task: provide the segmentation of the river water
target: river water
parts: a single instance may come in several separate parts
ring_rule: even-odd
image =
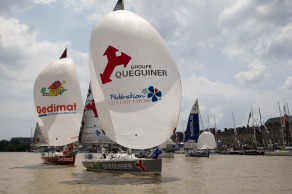
[[[43,194],[59,193],[66,194],[82,193],[86,194],[97,193],[121,194],[170,193],[183,194],[204,193],[245,193],[262,193],[266,194],[271,193],[292,194],[292,157],[286,156],[265,156],[229,155],[212,155],[208,158],[197,158],[186,157],[181,154],[176,154],[174,158],[163,158],[163,167],[161,175],[136,175],[111,173],[91,172],[86,170],[82,164],[82,154],[77,155],[75,167],[68,167],[42,164],[40,153],[0,153],[0,193]]]

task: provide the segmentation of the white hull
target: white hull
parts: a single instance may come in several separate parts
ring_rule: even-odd
[[[168,153],[164,152],[160,154],[158,158],[174,158],[174,153],[172,152],[166,152]]]

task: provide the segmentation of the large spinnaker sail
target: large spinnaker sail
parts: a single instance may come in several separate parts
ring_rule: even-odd
[[[78,140],[83,110],[81,91],[76,70],[71,58],[62,58],[52,63],[43,70],[41,72],[36,79],[34,87],[34,99],[37,118],[37,121],[45,138],[47,138],[50,145],[55,146],[60,146],[72,143]]]
[[[144,149],[158,146],[171,136],[174,128],[176,128],[179,114],[181,98],[181,84],[180,77],[177,66],[172,58],[168,49],[160,36],[148,22],[136,15],[128,11],[120,10],[108,14],[100,20],[91,33],[89,60],[90,76],[94,98],[101,123],[101,125],[107,136],[117,143],[129,148]]]
[[[43,135],[40,128],[38,122],[36,125],[34,134],[33,139],[32,145],[35,147],[48,146],[49,146],[48,141]]]
[[[84,109],[81,127],[80,134],[79,139],[80,137],[80,143],[87,144],[89,144],[114,143],[113,141],[106,136],[105,136],[103,131],[101,128],[100,122],[98,116],[97,110],[96,109],[92,92],[91,84],[90,82]]]
[[[184,142],[193,142],[197,143],[198,142],[198,138],[200,133],[199,118],[199,111],[198,98],[193,105],[190,113],[187,125],[187,130],[186,128]]]

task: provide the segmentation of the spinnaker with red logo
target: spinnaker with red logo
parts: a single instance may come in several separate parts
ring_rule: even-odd
[[[145,149],[160,145],[170,137],[177,125],[179,114],[181,98],[181,84],[180,77],[177,66],[163,40],[154,28],[145,20],[133,13],[125,10],[119,10],[110,13],[103,17],[96,25],[91,34],[89,60],[90,76],[93,94],[102,127],[109,138],[121,145],[129,148],[140,149]]]
[[[71,58],[67,56],[67,47],[60,58],[60,59],[52,63],[42,70],[36,79],[34,87],[34,99],[37,121],[42,133],[47,140],[50,146],[64,146],[78,141],[83,110],[83,106],[80,86],[77,73],[76,68]],[[66,164],[71,162],[75,162],[75,156],[67,156],[63,159],[59,157],[63,155],[58,153],[55,158],[48,158],[50,163],[54,162],[62,164]]]
[[[137,15],[129,11],[123,10],[123,1],[119,0],[115,10],[102,18],[96,25],[91,32],[89,57],[89,62],[90,76],[95,106],[97,110],[102,128],[107,136],[115,142],[129,149],[148,149],[153,148],[163,143],[172,135],[173,131],[177,124],[179,115],[181,99],[181,81],[177,66],[174,61],[166,45],[161,37],[158,33],[148,22]],[[136,158],[131,153],[123,154],[109,154],[107,158],[99,160],[93,160],[91,155],[87,155],[83,161],[83,165],[89,170],[108,171],[152,173],[161,173],[161,168],[162,164],[161,159],[157,159],[159,153],[158,149],[153,149],[152,158]]]

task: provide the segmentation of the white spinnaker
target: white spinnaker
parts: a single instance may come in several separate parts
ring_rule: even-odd
[[[34,97],[37,119],[43,135],[48,139],[48,143],[53,146],[62,146],[74,142],[78,140],[83,110],[81,91],[76,69],[71,58],[63,58],[52,63],[43,70],[41,72],[35,81],[34,90]],[[50,85],[52,89],[49,89]]]
[[[171,56],[169,51],[161,37],[149,23],[140,17],[128,11],[120,10],[108,14],[97,23],[91,34],[89,60],[90,76],[94,98],[101,123],[101,125],[107,136],[117,143],[129,148],[144,149],[158,146],[171,136],[177,125],[180,107],[181,97],[181,84],[180,77],[177,66]],[[150,95],[154,93],[157,98]],[[156,90],[152,93],[152,89]]]
[[[201,133],[198,140],[197,148],[200,149],[213,149],[217,148],[217,143],[216,143],[214,135],[210,132],[206,131],[202,133]]]

